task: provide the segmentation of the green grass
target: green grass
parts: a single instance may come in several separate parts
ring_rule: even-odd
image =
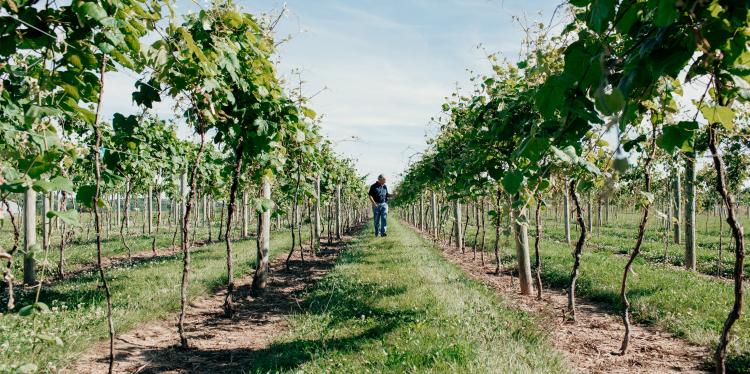
[[[75,230],[75,238],[65,247],[65,273],[72,273],[91,266],[95,265],[96,246],[93,234],[87,240],[84,227]],[[153,235],[141,234],[141,227],[135,224],[125,239],[133,254],[144,252],[150,252],[153,238],[156,238],[155,247],[160,250],[171,248],[175,227],[162,226],[158,234],[154,231]],[[37,253],[38,265],[37,273],[39,278],[47,279],[57,276],[59,256],[60,230],[54,230],[51,240],[50,247],[47,253],[43,252]],[[113,228],[110,237],[103,240],[102,253],[104,257],[122,256],[128,253],[119,236],[119,229]],[[199,225],[195,230],[195,241],[205,240],[209,237],[207,228]],[[22,280],[23,262],[19,257],[14,263],[14,277]],[[218,236],[218,222],[212,229],[212,239],[216,240]],[[11,241],[11,232],[5,232],[0,237],[4,237]],[[178,232],[175,244],[179,245],[180,236]],[[239,234],[239,228],[235,227],[233,233]],[[42,240],[40,232],[37,240]],[[2,302],[6,302],[4,298],[0,298]]]
[[[732,240],[728,225],[723,224],[722,255],[719,254],[719,217],[700,213],[696,219],[696,237],[697,271],[704,274],[715,276],[719,274],[727,279],[733,276],[734,254],[731,246]],[[601,251],[616,254],[627,254],[634,246],[639,222],[641,217],[640,213],[621,212],[610,215],[610,222],[598,227],[594,218],[594,229],[588,233],[587,248],[594,251]],[[681,228],[681,244],[675,244],[672,240],[672,231],[671,226],[666,234],[668,239],[665,254],[664,228],[661,220],[652,211],[640,255],[648,262],[655,264],[669,264],[680,267],[684,266],[684,227]],[[554,212],[544,212],[542,219],[542,228],[545,241],[565,241],[562,219],[555,219]],[[473,246],[476,230],[473,217],[467,230],[466,245]],[[745,229],[745,241],[750,243],[750,218],[746,218],[744,207],[740,216]],[[487,218],[488,229],[486,247],[491,249],[494,244],[494,232],[490,222]],[[571,217],[571,239],[574,243],[578,239],[577,223]],[[745,262],[745,274],[750,278],[750,261]],[[534,235],[533,220],[530,224],[529,234]],[[445,233],[450,231],[450,223],[446,223]]]
[[[391,222],[387,238],[372,238],[368,227],[341,256],[336,267],[309,293],[304,306],[305,311],[290,320],[290,331],[268,348],[256,353],[248,372],[404,372],[567,372],[562,356],[551,347],[545,335],[528,315],[505,306],[491,290],[469,278],[455,266],[445,261],[434,246],[397,222]]]
[[[697,272],[709,275],[720,275],[724,277],[732,277],[734,262],[734,254],[731,246],[732,240],[728,225],[723,225],[722,253],[720,258],[719,249],[719,217],[701,215],[697,216],[696,230]],[[618,254],[626,254],[633,248],[640,218],[640,213],[620,213],[616,220],[612,216],[610,224],[606,224],[601,227],[594,227],[587,241],[589,248],[596,251],[605,251]],[[684,227],[681,233],[683,242],[676,245],[672,240],[672,231],[671,226],[667,233],[667,244],[665,249],[664,230],[661,219],[655,218],[652,214],[643,245],[641,255],[649,262],[656,264],[670,264],[676,266],[684,266]],[[564,229],[562,223],[556,221],[551,217],[545,220],[543,229],[547,237],[558,240],[564,240]],[[574,221],[572,222],[572,240],[578,239]],[[750,263],[745,263],[745,274],[750,277]],[[750,220],[742,216],[744,227],[750,227]],[[750,241],[750,233],[746,231],[745,238],[746,242]]]
[[[106,306],[96,273],[88,273],[72,279],[65,280],[43,289],[39,300],[49,304],[53,308],[51,312],[23,318],[17,314],[0,314],[0,373],[29,362],[35,364],[43,371],[52,371],[63,367],[95,343],[107,337],[106,318]],[[180,253],[171,256],[138,263],[131,266],[108,269],[107,274],[113,295],[115,331],[125,331],[148,321],[164,318],[179,308],[180,279],[182,266]],[[226,281],[225,271],[226,257],[223,242],[203,247],[193,252],[191,268],[190,298],[211,293]],[[235,276],[249,273],[255,261],[255,240],[235,241]],[[290,242],[288,232],[273,233],[271,245],[272,257],[287,250]],[[25,305],[33,301],[33,294],[18,292],[19,305]],[[62,345],[55,344],[55,337],[60,338]]]

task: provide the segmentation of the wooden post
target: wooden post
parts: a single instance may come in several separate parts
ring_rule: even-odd
[[[208,224],[209,211],[208,210],[209,208],[207,195],[203,193],[202,200],[202,211],[201,220],[204,227]]]
[[[153,228],[153,187],[149,186],[148,190],[147,199],[147,225],[148,234],[152,234]]]
[[[437,239],[438,233],[438,221],[437,200],[437,196],[435,192],[436,191],[431,191],[431,202],[432,220],[431,225],[432,223],[432,233],[434,238]]]
[[[254,295],[258,295],[262,294],[266,287],[268,279],[269,265],[270,233],[271,213],[270,209],[261,213],[259,219],[259,231],[257,241],[257,252],[256,269],[252,285],[252,291]],[[261,198],[267,200],[271,199],[271,182],[269,176],[263,176],[261,184]]]
[[[530,258],[528,240],[528,226],[526,216],[526,207],[522,209],[513,208],[513,220],[515,243],[517,255],[517,259],[519,274],[519,281],[522,295],[530,295],[532,288],[531,282],[532,282]]]
[[[676,244],[680,244],[681,240],[680,233],[681,235],[680,225],[681,203],[681,189],[680,176],[679,172],[675,172],[673,183],[673,202],[672,206],[673,208],[672,219],[674,242]]]
[[[569,244],[571,243],[571,239],[570,216],[569,193],[567,188],[565,188],[563,209],[564,227],[565,241]],[[567,186],[567,177],[564,180],[564,186]]]
[[[180,177],[180,194],[181,198],[178,210],[176,216],[178,218],[184,216],[185,209],[187,201],[187,188],[186,190],[187,178],[186,173],[182,173]],[[182,219],[178,219],[180,229],[182,229],[183,223]]]
[[[160,227],[161,227],[162,223],[162,214],[161,216],[162,208],[162,196],[161,192],[158,192],[156,197],[157,201],[157,232]]]
[[[696,201],[695,186],[696,182],[695,163],[695,153],[690,153],[687,158],[685,172],[686,184],[685,192],[686,196],[685,213],[685,267],[689,270],[696,270],[696,220]]]
[[[65,209],[62,205],[62,194],[61,192],[56,194],[54,207],[58,207],[55,209],[59,211],[64,211]],[[61,226],[61,222],[59,218],[55,220],[55,229],[60,229]]]
[[[116,205],[116,222],[118,225],[121,224],[122,220],[121,213],[121,197],[119,193],[115,193]]]
[[[455,243],[456,248],[463,251],[464,246],[462,228],[461,205],[458,199],[454,204],[454,210],[455,228],[454,232],[456,240]]]
[[[420,193],[419,206],[419,222],[418,222],[420,230],[424,230],[424,199],[423,194]]]
[[[125,216],[125,227],[127,231],[125,231],[129,234],[130,233],[129,228],[130,230],[130,202],[128,198],[127,197],[133,198],[130,195],[126,197],[126,203],[127,205],[124,210]],[[131,192],[130,183],[128,180],[126,183],[126,194],[130,194]]]
[[[316,175],[315,184],[315,193],[314,216],[314,228],[315,226],[313,242],[315,247],[314,249],[316,253],[320,248],[320,236],[322,228],[321,225],[321,200],[320,177]]]
[[[337,183],[335,191],[335,226],[336,240],[340,240],[342,236],[341,217],[341,185]]]
[[[610,204],[609,199],[608,197],[605,201],[605,224],[607,224],[607,226],[610,222]]]
[[[51,194],[42,194],[42,213],[41,217],[43,242],[42,246],[42,250],[45,251],[49,248],[49,243],[51,224],[51,220],[47,218],[47,214],[50,210],[51,198]]]
[[[142,202],[141,206],[142,212],[142,234],[146,234],[148,230],[147,224],[148,219],[147,214],[148,214],[147,203],[147,194],[142,195]]]
[[[23,274],[24,284],[28,285],[32,285],[36,283],[36,262],[34,257],[34,253],[36,242],[36,193],[31,187],[25,191],[24,196],[24,249],[25,249]]]
[[[242,196],[242,237],[246,239],[249,235],[248,226],[248,193],[245,191]]]

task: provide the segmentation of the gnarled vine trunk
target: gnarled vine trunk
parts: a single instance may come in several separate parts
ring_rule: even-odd
[[[233,248],[229,232],[230,232],[236,204],[236,199],[239,183],[239,178],[243,163],[244,153],[244,141],[241,140],[235,152],[235,161],[232,179],[232,183],[230,189],[229,202],[227,210],[226,223],[226,228],[224,233],[224,237],[227,255],[226,259],[227,269],[227,292],[223,308],[226,317],[231,317],[234,312],[233,302],[234,280],[233,257]]]
[[[625,330],[619,354],[624,355],[627,351],[629,343],[631,330],[630,321],[630,304],[627,295],[627,284],[628,276],[631,270],[634,261],[640,252],[645,233],[646,227],[648,221],[651,202],[647,200],[642,209],[642,215],[639,227],[637,241],[623,272],[620,295],[623,306],[623,313],[622,317]],[[646,193],[651,193],[651,179],[649,167],[656,153],[656,124],[652,122],[651,150],[644,164],[644,177]]]
[[[295,191],[292,204],[292,216],[290,220],[291,245],[290,250],[286,259],[285,264],[286,268],[289,268],[291,258],[296,247],[296,240],[295,229],[298,224],[298,201],[300,186],[301,178],[301,174],[300,165],[298,165],[297,171]],[[304,254],[301,249],[300,253],[302,261],[304,261]],[[302,240],[301,232],[299,235],[300,247]]]
[[[502,190],[498,187],[496,194],[495,234],[494,251],[496,261],[495,276],[500,274],[502,264],[499,250],[501,218],[500,209],[501,211]]]
[[[124,205],[124,214],[121,221],[119,230],[121,241],[123,245],[127,250],[128,254],[128,260],[132,262],[132,251],[130,247],[127,243],[125,236],[125,231],[128,226],[129,209],[131,192],[130,184],[128,183],[126,188],[126,192]]]
[[[734,300],[733,305],[725,321],[719,341],[714,355],[717,373],[725,373],[726,353],[730,332],[736,321],[740,318],[743,307],[743,287],[745,250],[744,243],[744,230],[737,217],[734,199],[727,187],[726,176],[726,169],[722,155],[718,152],[718,136],[715,123],[708,126],[709,138],[709,146],[716,175],[716,181],[715,188],[720,195],[727,212],[726,221],[731,229],[734,242],[735,257],[734,274]]]
[[[538,197],[535,212],[535,241],[534,245],[535,255],[535,263],[534,267],[535,275],[535,283],[537,291],[537,299],[542,300],[541,266],[540,247],[540,242],[542,237],[541,224],[541,210],[542,202],[540,197]]]
[[[95,179],[96,177],[94,196],[92,202],[96,235],[97,261],[97,266],[105,296],[107,307],[107,320],[109,339],[108,373],[112,374],[114,363],[114,341],[115,335],[112,311],[112,299],[110,289],[104,271],[102,251],[102,229],[98,204],[101,194],[100,186],[102,177],[101,168],[101,161],[99,151],[101,147],[101,132],[99,126],[99,114],[101,109],[104,86],[104,76],[106,69],[107,55],[103,55],[101,63],[101,68],[99,80],[99,94],[94,121],[95,139],[95,146],[91,154],[95,161]]]
[[[3,198],[2,203],[5,207],[9,217],[13,231],[13,244],[10,250],[4,253],[3,259],[7,260],[6,267],[3,271],[3,279],[6,284],[8,296],[7,304],[7,310],[10,311],[15,308],[15,304],[13,284],[14,283],[13,268],[13,262],[14,256],[17,251],[19,246],[20,236],[19,229],[9,203]]]
[[[572,268],[568,290],[568,310],[569,316],[572,321],[576,321],[576,316],[575,295],[577,279],[579,272],[583,248],[587,237],[587,231],[583,217],[578,196],[575,190],[577,184],[575,180],[572,180],[569,185],[569,193],[573,200],[575,208],[577,222],[580,228],[580,232],[573,255],[574,259],[573,270]]]
[[[184,328],[184,322],[187,306],[188,286],[189,288],[190,256],[189,234],[190,224],[190,216],[192,209],[194,200],[196,200],[197,186],[198,170],[205,147],[205,132],[201,131],[200,138],[200,145],[197,153],[195,162],[192,168],[190,176],[190,189],[189,194],[186,200],[182,226],[181,248],[183,253],[183,269],[181,281],[181,295],[180,293],[181,309],[178,324],[178,331],[180,338],[180,343],[182,348],[188,348],[189,344]],[[181,182],[182,190],[184,190],[185,184],[185,175],[183,174]]]

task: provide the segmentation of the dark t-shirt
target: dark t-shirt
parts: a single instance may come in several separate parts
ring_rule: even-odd
[[[368,195],[371,196],[376,203],[386,203],[387,201],[388,190],[385,184],[381,185],[377,182],[371,185]]]

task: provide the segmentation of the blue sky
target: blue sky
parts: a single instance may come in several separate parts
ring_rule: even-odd
[[[547,22],[559,3],[555,1],[479,0],[355,0],[292,0],[285,2],[270,0],[235,1],[249,12],[276,14],[286,5],[287,11],[276,29],[277,39],[292,35],[291,40],[278,47],[279,73],[296,86],[297,76],[292,74],[293,69],[301,69],[305,94],[311,95],[326,87],[310,104],[322,118],[323,132],[333,141],[337,152],[356,159],[359,172],[373,177],[384,172],[393,182],[407,166],[409,157],[424,149],[426,138],[437,131],[429,123],[431,117],[438,115],[444,98],[458,87],[469,88],[469,70],[480,73],[489,72],[490,66],[480,45],[488,52],[497,52],[514,61],[519,53],[521,30],[511,19],[513,15]],[[105,114],[133,111],[130,97],[133,75],[112,74],[105,89]],[[177,3],[178,11],[185,12],[197,8],[192,2],[182,0]],[[171,107],[166,103],[156,108],[161,115],[171,116]],[[182,136],[189,136],[188,129],[181,129]]]

